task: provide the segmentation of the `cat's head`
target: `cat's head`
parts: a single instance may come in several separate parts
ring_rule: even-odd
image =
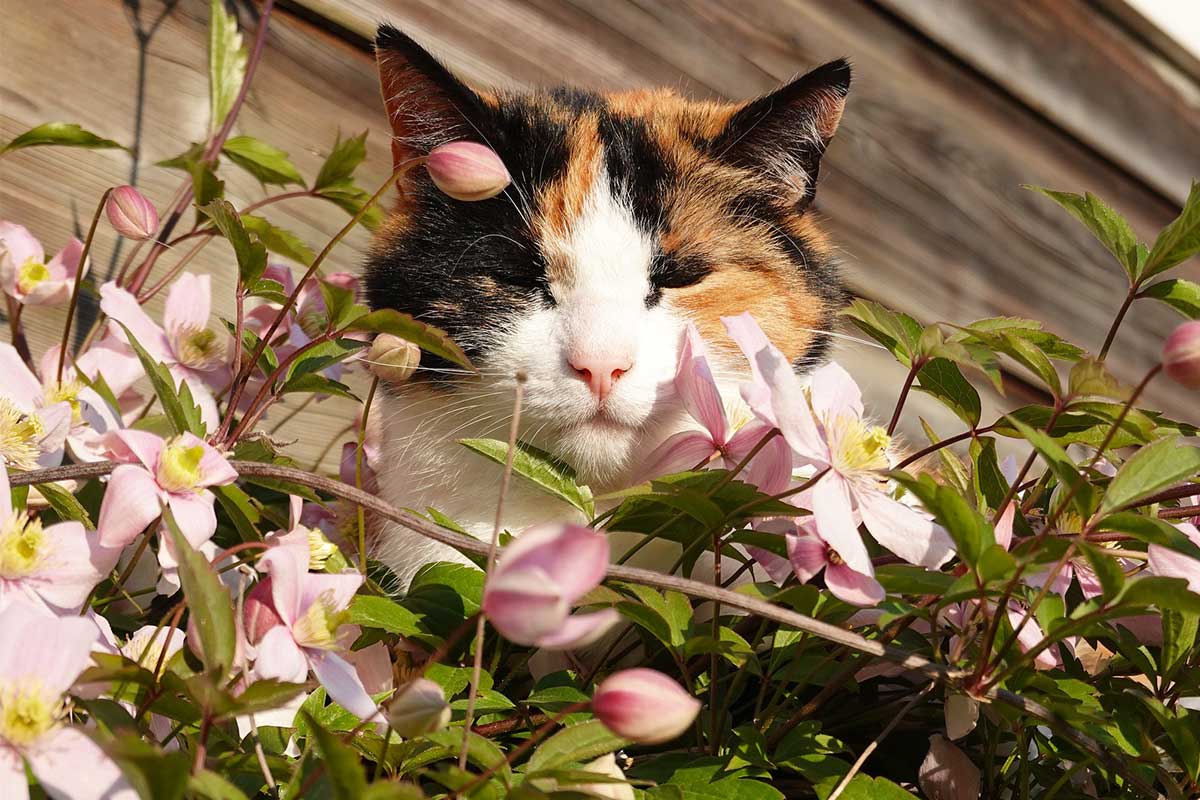
[[[526,375],[523,427],[592,480],[602,483],[628,467],[638,448],[648,448],[679,419],[672,383],[683,330],[690,320],[711,344],[716,362],[732,349],[719,318],[748,311],[800,369],[821,362],[828,345],[827,331],[843,297],[830,246],[810,213],[821,156],[838,126],[851,77],[846,61],[830,62],[766,96],[744,103],[697,102],[665,90],[600,93],[568,89],[501,94],[470,89],[403,33],[384,25],[375,44],[396,164],[403,163],[449,141],[470,140],[488,145],[500,155],[514,180],[503,194],[480,202],[459,202],[437,191],[422,169],[401,178],[402,196],[374,242],[365,280],[372,307],[398,309],[447,330],[479,366],[482,378],[467,378],[426,356],[420,374],[431,389],[495,412],[496,438],[503,438],[516,373]]]

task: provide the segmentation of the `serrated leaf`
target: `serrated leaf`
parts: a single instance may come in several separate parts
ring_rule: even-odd
[[[978,427],[981,415],[981,402],[978,393],[955,364],[944,358],[933,358],[920,369],[917,376],[916,389],[935,397],[951,410],[971,428]]]
[[[235,136],[226,140],[221,151],[237,165],[254,175],[261,183],[275,185],[303,185],[304,181],[298,170],[290,161],[286,152],[253,137],[247,136]]]
[[[189,618],[197,633],[203,662],[208,670],[224,677],[233,665],[236,643],[236,631],[231,598],[212,566],[188,541],[179,528],[169,507],[163,506],[163,518],[174,547],[180,581],[189,609]]]
[[[136,733],[122,734],[109,741],[101,741],[101,745],[107,754],[121,765],[123,773],[140,797],[156,800],[182,800],[188,784],[191,758],[185,751],[167,752],[145,741]]]
[[[1112,480],[1100,504],[1099,513],[1103,515],[1131,505],[1164,489],[1200,474],[1200,449],[1187,445],[1179,437],[1168,437],[1141,449],[1125,462]]]
[[[989,521],[985,519],[961,496],[948,487],[938,484],[928,475],[921,475],[918,479],[903,472],[893,472],[892,476],[922,502],[925,510],[933,514],[938,522],[947,532],[954,541],[956,551],[965,563],[974,567],[985,550],[995,544],[994,531]]]
[[[419,617],[407,608],[385,597],[366,595],[355,595],[349,607],[349,622],[364,628],[372,628],[379,629],[402,636],[411,637],[421,633]]]
[[[316,256],[313,251],[299,236],[292,232],[277,226],[266,219],[252,214],[242,214],[241,219],[245,229],[254,235],[270,252],[295,261],[309,267]],[[268,295],[261,289],[254,291],[254,295],[266,297],[281,304],[286,302],[286,295],[282,291],[282,286],[270,280],[281,288]],[[255,281],[255,285],[267,283],[260,279]]]
[[[1006,418],[1038,452],[1062,485],[1073,492],[1072,503],[1085,519],[1090,517],[1094,502],[1095,491],[1063,448],[1048,435],[1025,424],[1011,415]]]
[[[1189,319],[1200,319],[1200,284],[1182,279],[1169,279],[1151,285],[1139,293],[1138,297],[1150,297],[1161,301],[1171,306]]]
[[[370,199],[372,194],[347,179],[323,187],[315,191],[316,196],[327,200],[338,206],[351,215],[356,215]],[[360,219],[360,223],[369,230],[376,230],[383,220],[383,211],[376,205],[368,209]]]
[[[589,517],[594,516],[594,503],[590,489],[576,483],[574,474],[571,468],[544,451],[523,442],[518,442],[513,457],[513,472],[531,482],[541,490],[580,509]],[[460,444],[502,466],[506,463],[508,452],[508,443],[492,439],[460,439]]]
[[[327,280],[322,280],[317,283],[325,306],[329,326],[333,329],[339,329],[369,312],[366,307],[356,304],[355,293],[350,289]]]
[[[236,17],[226,12],[223,0],[210,0],[210,19],[207,52],[208,62],[210,113],[209,129],[211,133],[219,129],[231,109],[245,76],[247,54],[242,45],[242,37],[238,29]]]
[[[1117,400],[1126,400],[1130,394],[1130,389],[1124,385],[1109,372],[1104,362],[1091,358],[1085,358],[1075,363],[1069,374],[1068,387],[1069,394],[1074,398],[1093,397],[1102,397]]]
[[[417,320],[410,315],[391,309],[381,309],[356,318],[346,330],[393,334],[400,337],[435,355],[448,360],[468,370],[476,371],[475,367],[462,349],[452,340],[448,334],[440,329]]]
[[[122,325],[127,341],[135,352],[144,371],[149,379],[165,415],[176,434],[191,432],[199,436],[204,436],[203,424],[200,420],[200,410],[193,404],[187,409],[182,402],[173,377],[166,366],[154,360],[126,327]]]
[[[318,191],[338,184],[351,178],[356,169],[366,156],[365,142],[369,132],[365,131],[357,136],[343,139],[339,136],[314,181],[313,188]]]
[[[289,366],[284,378],[285,384],[290,384],[293,378],[312,373],[317,373],[343,361],[369,344],[356,339],[342,338],[316,344],[308,349]]]
[[[905,314],[893,311],[877,303],[859,298],[854,300],[842,313],[851,319],[858,328],[886,348],[905,366],[910,366],[917,350],[923,331],[922,326],[913,318]]]
[[[19,135],[0,148],[0,155],[21,149],[39,146],[62,146],[92,149],[128,149],[114,141],[100,137],[74,123],[48,122],[37,126]]]
[[[1101,244],[1119,261],[1132,281],[1138,278],[1137,239],[1129,223],[1101,200],[1090,193],[1080,195],[1068,192],[1055,191],[1035,186],[1025,187],[1048,197],[1056,202],[1087,227]]]
[[[1097,547],[1081,540],[1076,543],[1078,548],[1082,551],[1101,584],[1102,592],[1102,599],[1109,600],[1119,592],[1124,585],[1125,579],[1124,573],[1120,565],[1114,557],[1106,553],[1104,548]]]
[[[307,373],[298,375],[285,382],[281,390],[281,394],[304,393],[312,393],[342,397],[353,400],[359,400],[347,385],[317,373]]]
[[[224,200],[217,200],[201,207],[233,248],[239,268],[239,280],[244,285],[252,284],[262,277],[267,262],[266,247],[262,242],[251,239],[241,217],[231,203]]]
[[[1178,217],[1162,230],[1151,248],[1141,272],[1142,280],[1167,270],[1195,256],[1200,250],[1200,182],[1193,182],[1188,196]]]

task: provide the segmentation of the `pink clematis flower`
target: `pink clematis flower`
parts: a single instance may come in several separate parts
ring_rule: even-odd
[[[60,349],[57,345],[46,351],[39,363],[40,378],[28,368],[11,345],[0,343],[0,371],[7,379],[5,394],[9,401],[25,414],[37,416],[48,433],[41,441],[44,448],[49,441],[56,445],[45,460],[59,463],[62,459],[61,449],[62,445],[79,461],[97,461],[103,458],[99,437],[122,426],[115,410],[79,378],[74,367],[64,367],[61,381],[55,379]],[[63,429],[63,410],[66,406],[65,425]],[[103,362],[103,354],[96,356]],[[52,437],[48,431],[56,431]]]
[[[1200,559],[1176,551],[1162,545],[1152,544],[1148,547],[1148,568],[1151,573],[1161,577],[1181,578],[1188,581],[1188,588],[1193,592],[1200,593]],[[1200,547],[1200,531],[1195,524],[1188,523],[1175,525],[1188,539]]]
[[[107,434],[105,441],[113,459],[122,463],[112,473],[103,501],[97,526],[100,542],[107,547],[122,547],[133,541],[142,530],[161,514],[162,505],[169,507],[182,533],[193,546],[199,546],[211,538],[216,528],[213,493],[207,487],[231,483],[238,477],[227,460],[203,440],[189,433],[167,440],[151,433],[128,429]],[[164,539],[164,550],[170,550],[169,539]]]
[[[100,290],[102,311],[129,331],[152,358],[166,365],[177,382],[186,382],[208,425],[214,428],[219,419],[212,390],[225,388],[231,377],[227,362],[228,350],[224,334],[208,327],[211,310],[211,276],[183,273],[172,285],[167,297],[164,314],[164,326],[160,326],[149,317],[133,295],[112,282],[104,284]],[[118,328],[113,333],[122,340],[125,333]]]
[[[691,418],[702,426],[702,430],[686,430],[669,437],[649,455],[635,484],[654,477],[691,468],[718,456],[723,468],[734,469],[774,426],[760,420],[751,420],[734,430],[707,359],[704,342],[694,325],[688,323],[674,383],[678,396]],[[781,491],[790,483],[792,469],[792,456],[787,441],[777,436],[770,441],[747,466],[742,478],[769,495]]]
[[[26,774],[26,764],[48,795],[56,800],[134,800],[138,797],[115,763],[83,731],[66,724],[63,696],[88,664],[99,632],[92,622],[79,616],[55,617],[20,603],[13,603],[0,612],[0,796],[8,800],[26,800],[29,796]]]
[[[847,565],[866,575],[871,561],[858,531],[857,514],[878,543],[910,563],[936,568],[951,558],[954,549],[948,534],[920,512],[892,498],[882,472],[889,468],[890,437],[884,429],[864,421],[861,393],[853,379],[837,364],[831,363],[814,372],[807,390],[793,371],[792,365],[768,340],[749,313],[723,320],[727,329],[752,362],[752,382],[743,387],[743,397],[761,419],[779,428],[799,459],[819,470],[829,470],[811,489],[812,509],[821,538],[835,548]]]
[[[258,648],[253,672],[257,678],[270,678],[297,683],[304,682],[311,670],[333,700],[361,719],[379,721],[383,719],[354,666],[340,654],[347,649],[340,630],[346,620],[346,609],[364,579],[360,572],[348,571],[338,574],[308,573],[308,551],[297,547],[278,546],[268,549],[258,564],[269,574],[269,582],[260,583],[247,599],[246,613],[255,615],[253,620],[247,620],[247,633],[250,643]],[[252,612],[249,602],[252,598],[258,606]]]
[[[822,538],[811,520],[796,523],[785,535],[789,560],[794,573],[801,582],[807,583],[824,570],[824,582],[833,595],[850,604],[864,607],[875,606],[885,598],[885,591],[875,578],[873,566],[865,573],[851,568],[832,547]]]
[[[55,305],[67,302],[73,290],[83,246],[78,239],[71,239],[63,250],[47,263],[42,245],[24,226],[0,220],[0,288],[18,302],[29,305]],[[79,272],[80,277],[87,272],[88,263]]]
[[[619,620],[616,609],[605,609],[594,613],[570,615],[570,608],[584,595],[600,584],[609,561],[609,542],[604,535],[582,526],[547,524],[528,529],[505,547],[485,585],[482,610],[496,629],[506,638],[516,643],[554,650],[574,649],[593,642]]]
[[[101,547],[96,536],[90,535],[79,522],[66,521],[43,528],[40,521],[12,507],[7,470],[0,468],[0,609],[19,599],[57,613],[76,613],[94,587],[110,572],[116,561],[118,552]]]

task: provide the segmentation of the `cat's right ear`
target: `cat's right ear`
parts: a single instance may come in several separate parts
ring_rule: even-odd
[[[392,149],[394,166],[426,154],[435,147],[450,141],[479,139],[478,125],[481,118],[482,101],[475,93],[411,38],[390,25],[381,25],[376,33],[375,48],[383,97],[392,131]]]

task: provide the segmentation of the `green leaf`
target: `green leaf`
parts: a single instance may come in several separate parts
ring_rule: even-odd
[[[318,284],[325,306],[328,323],[332,329],[339,329],[369,312],[365,306],[356,304],[355,293],[350,289],[327,280],[320,280]]]
[[[403,601],[403,606],[420,618],[422,629],[437,637],[444,638],[452,633],[465,618],[479,611],[483,592],[483,573],[474,567],[462,564],[436,563],[423,566],[414,577],[409,590]]]
[[[285,384],[291,382],[292,378],[318,372],[343,361],[369,344],[358,339],[342,338],[316,344],[308,349],[290,365],[285,375]]]
[[[223,0],[210,0],[210,20],[207,52],[208,60],[210,110],[210,134],[222,126],[232,106],[244,80],[248,54],[242,46],[242,37],[238,29],[236,17],[226,12]]]
[[[95,526],[87,511],[75,496],[59,485],[51,483],[42,483],[35,486],[61,519],[81,522],[88,530],[94,530]]]
[[[281,707],[305,690],[305,685],[270,679],[258,679],[234,699],[234,707],[223,716],[241,715],[261,712]]]
[[[206,769],[190,777],[188,784],[188,790],[191,795],[208,800],[246,800],[247,795],[235,785],[217,773]]]
[[[442,330],[414,319],[411,315],[391,309],[379,309],[356,319],[349,325],[348,330],[354,330],[393,334],[413,343],[434,355],[439,356],[473,372],[477,371],[464,351]]]
[[[1124,268],[1131,281],[1138,278],[1137,239],[1129,223],[1112,209],[1089,192],[1084,195],[1055,191],[1035,186],[1024,187],[1040,193],[1056,202],[1086,226]]]
[[[225,191],[224,182],[217,177],[214,164],[198,161],[191,165],[189,170],[192,180],[194,196],[193,202],[196,207],[196,224],[201,225],[207,218],[207,214],[203,208],[209,204],[224,197]]]
[[[410,610],[388,598],[368,595],[356,595],[349,606],[349,622],[365,628],[375,628],[406,637],[411,637],[421,633],[420,618]]]
[[[876,578],[889,594],[932,595],[941,595],[946,593],[956,580],[953,575],[934,571],[918,566],[903,564],[888,564],[876,569]]]
[[[191,757],[187,752],[181,751],[166,752],[144,740],[136,733],[118,735],[114,740],[100,742],[104,751],[120,765],[123,773],[140,797],[156,800],[181,800],[188,785]],[[83,765],[75,764],[78,769]]]
[[[224,677],[233,665],[236,643],[236,631],[231,598],[211,564],[188,541],[181,532],[169,508],[163,506],[163,519],[168,529],[179,565],[178,572],[190,613],[189,618],[197,632],[204,663],[207,669]]]
[[[1163,678],[1169,679],[1185,664],[1196,642],[1200,615],[1173,611],[1166,611],[1162,613],[1161,625],[1163,636],[1163,646],[1161,658]]]
[[[913,318],[905,314],[893,311],[877,303],[859,298],[853,301],[842,313],[850,318],[862,331],[885,347],[905,366],[911,366],[913,358],[917,351],[922,334],[922,326]]]
[[[247,136],[238,136],[227,139],[222,149],[225,155],[237,165],[254,175],[262,184],[285,185],[295,184],[303,185],[304,181],[298,170],[290,161],[286,152],[253,137]]]
[[[531,757],[526,772],[531,775],[540,771],[549,770],[575,763],[586,762],[627,746],[630,742],[612,733],[598,720],[592,720],[567,727],[552,736],[539,745]]]
[[[281,390],[281,394],[302,393],[312,393],[336,396],[358,401],[348,385],[316,373],[309,373],[296,376],[285,382]]]
[[[1180,437],[1169,437],[1158,441],[1138,451],[1119,470],[1110,483],[1100,505],[1099,514],[1105,514],[1133,504],[1177,483],[1200,475],[1200,448],[1187,446]]]
[[[1058,443],[1041,431],[1034,429],[1009,414],[1006,418],[1038,452],[1061,483],[1073,492],[1072,501],[1084,519],[1089,518],[1094,504],[1094,490],[1066,452]]]
[[[367,781],[358,755],[354,748],[343,742],[338,736],[322,727],[307,711],[302,710],[300,714],[304,717],[331,781],[334,798],[338,800],[359,800],[367,788]]]
[[[262,276],[267,263],[266,247],[262,242],[251,240],[241,217],[231,203],[224,200],[217,200],[201,207],[202,211],[210,217],[213,223],[232,246],[238,263],[240,282],[244,285],[254,284]]]
[[[1157,299],[1173,307],[1186,317],[1190,319],[1200,319],[1200,285],[1191,281],[1180,279],[1169,279],[1154,284],[1141,291],[1138,296]]]
[[[1068,390],[1072,398],[1100,397],[1124,401],[1129,397],[1131,391],[1108,371],[1104,362],[1089,358],[1079,360],[1073,367],[1069,375]]]
[[[1188,581],[1181,579],[1145,575],[1126,581],[1125,587],[1112,602],[1113,606],[1132,607],[1156,607],[1163,611],[1172,610],[1189,614],[1200,614],[1200,594],[1190,591]]]
[[[468,761],[484,769],[495,768],[507,784],[511,778],[511,767],[507,764],[504,751],[492,741],[472,731],[467,741]],[[456,755],[461,749],[463,737],[462,729],[453,728],[425,734],[423,738],[441,745]]]
[[[135,352],[167,418],[176,434],[188,432],[203,436],[205,432],[199,409],[194,402],[190,402],[190,390],[188,394],[189,402],[184,403],[173,377],[166,366],[154,360],[144,349],[129,330],[122,325],[128,342]]]
[[[977,427],[981,417],[981,402],[978,393],[955,364],[944,358],[933,358],[918,371],[916,387],[920,391],[933,395],[949,408],[971,428]]]
[[[994,531],[989,521],[985,519],[961,496],[948,487],[938,484],[928,474],[915,478],[903,472],[893,472],[892,476],[920,500],[927,511],[933,514],[954,541],[956,550],[965,563],[974,566],[985,551],[995,544]]]
[[[1189,259],[1200,252],[1200,182],[1193,182],[1187,199],[1178,217],[1162,230],[1151,248],[1142,270],[1142,280],[1171,268]]]
[[[309,267],[315,257],[313,250],[295,233],[279,227],[262,217],[250,214],[242,214],[241,220],[246,230],[251,233],[271,252]],[[286,301],[286,295],[280,298],[270,298],[282,303]],[[256,296],[264,296],[260,289],[253,292]],[[254,285],[265,284],[264,280],[258,280]],[[282,286],[277,284],[282,294]]]
[[[1164,546],[1200,560],[1200,546],[1193,542],[1176,527],[1163,520],[1141,515],[1131,511],[1112,514],[1102,519],[1096,524],[1095,529],[1101,532],[1110,531],[1128,534],[1143,542]]]
[[[581,510],[589,517],[594,516],[594,503],[590,488],[576,484],[573,470],[544,451],[522,442],[518,442],[513,457],[513,472],[528,480],[543,491]],[[508,453],[508,443],[493,439],[461,439],[458,443],[500,465],[505,465]]]
[[[1106,553],[1104,548],[1097,547],[1081,540],[1076,543],[1083,553],[1100,581],[1102,590],[1102,599],[1108,600],[1115,596],[1123,587],[1125,580],[1125,575],[1118,561],[1112,556]]]
[[[100,137],[74,123],[48,122],[35,127],[19,135],[0,148],[0,155],[21,149],[39,146],[62,146],[92,149],[128,149],[114,141]]]
[[[347,179],[316,190],[316,196],[329,201],[338,206],[351,215],[356,215],[371,198],[372,194]],[[360,224],[372,231],[379,227],[383,219],[383,213],[377,204],[368,209],[360,219]]]
[[[339,135],[329,155],[323,164],[314,182],[313,188],[317,191],[333,186],[351,178],[355,170],[366,157],[365,143],[369,131],[365,131],[359,135],[342,140]]]

